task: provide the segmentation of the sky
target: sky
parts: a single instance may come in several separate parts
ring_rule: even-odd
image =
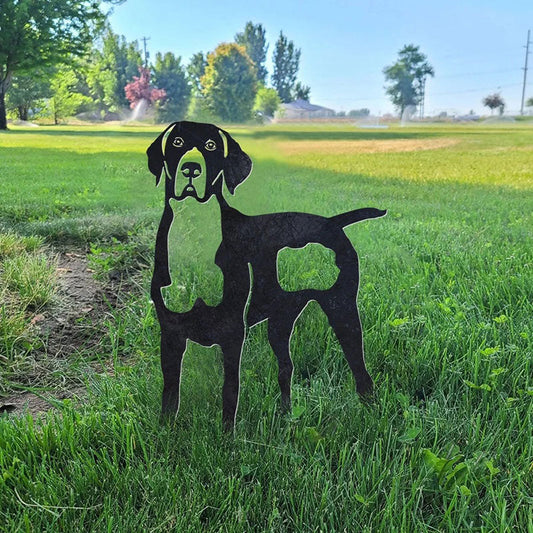
[[[247,21],[263,24],[269,44],[267,67],[272,74],[272,51],[281,30],[301,50],[299,81],[311,87],[311,102],[340,111],[369,108],[374,116],[393,112],[393,107],[385,93],[383,68],[395,62],[399,50],[406,44],[417,44],[435,70],[435,76],[426,82],[425,115],[447,114],[487,113],[480,100],[489,93],[500,92],[506,103],[506,111],[517,113],[520,109],[528,28],[532,30],[530,40],[533,41],[533,0],[403,0],[335,0],[325,1],[269,0],[264,3],[245,0],[128,0],[114,8],[110,20],[113,31],[142,46],[141,38],[148,37],[147,48],[153,59],[156,52],[172,52],[181,57],[185,64],[195,52],[211,52],[220,42],[232,42],[236,33],[242,31]],[[526,99],[533,96],[533,42],[530,46]]]

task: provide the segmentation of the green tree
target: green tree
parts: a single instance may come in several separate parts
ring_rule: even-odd
[[[187,67],[187,73],[189,77],[190,82],[192,86],[193,95],[197,96],[202,94],[202,86],[201,79],[204,75],[207,64],[206,58],[204,56],[203,52],[199,52],[193,55]]]
[[[253,110],[262,114],[268,116],[272,117],[277,109],[279,108],[281,101],[278,94],[276,90],[272,88],[268,88],[263,85],[259,87],[259,88],[256,94],[254,106]]]
[[[207,62],[203,52],[198,52],[192,56],[186,69],[191,87],[191,98],[187,114],[187,116],[200,122],[211,122],[217,119],[207,107],[202,90],[203,89],[201,80],[205,72]]]
[[[526,106],[529,107],[533,107],[533,97],[530,97],[526,102]]]
[[[81,55],[86,52],[93,36],[105,19],[105,15],[101,9],[101,2],[93,0],[2,0],[0,7],[0,129],[7,129],[5,99],[14,75],[20,72],[29,72],[36,68],[60,63],[71,55]]]
[[[499,93],[495,93],[487,96],[482,100],[483,105],[491,109],[491,116],[495,108],[499,108],[499,114],[502,116],[505,108],[505,103],[503,99]]]
[[[75,91],[76,86],[78,85],[79,81],[75,73],[69,67],[63,66],[56,73],[51,80],[50,87],[52,95],[48,102],[49,111],[56,125],[64,118],[74,115],[81,106],[91,101],[89,97]]]
[[[87,83],[91,93],[101,110],[115,112],[130,105],[126,97],[124,88],[138,73],[138,68],[143,64],[141,54],[136,41],[128,43],[125,38],[114,33],[108,26],[101,40],[100,47],[93,50],[87,73]]]
[[[311,90],[309,86],[304,85],[299,82],[298,81],[294,87],[293,95],[294,99],[299,100],[303,100],[309,102],[310,98],[310,92]]]
[[[281,31],[280,35],[276,43],[273,57],[274,67],[274,71],[272,77],[272,84],[279,94],[281,101],[285,103],[290,102],[293,98],[293,91],[295,87],[299,64],[301,50],[295,48],[293,41],[288,41]]]
[[[257,88],[254,65],[243,47],[234,43],[222,43],[212,53],[208,54],[207,63],[204,76],[200,79],[206,104],[211,111],[225,121],[241,122],[250,118]]]
[[[155,63],[152,68],[153,79],[156,87],[164,90],[166,94],[165,98],[160,101],[156,104],[156,117],[159,122],[169,122],[181,120],[185,117],[190,98],[191,90],[184,67],[181,63],[181,58],[169,52],[163,56],[160,52],[156,54]]]
[[[34,114],[45,106],[44,99],[50,97],[50,78],[52,75],[52,68],[45,69],[36,69],[30,74],[20,73],[13,77],[10,89],[6,99],[6,109],[11,116],[15,116],[20,120],[27,121],[30,117],[30,113]]]
[[[254,64],[256,69],[256,74],[258,82],[265,85],[268,72],[264,65],[268,49],[268,44],[266,43],[265,30],[261,24],[254,25],[252,22],[247,22],[245,26],[244,31],[235,35],[235,42],[245,48],[248,55]]]
[[[401,115],[408,106],[415,106],[419,104],[424,93],[425,81],[428,76],[434,77],[434,68],[428,63],[426,55],[420,52],[419,47],[412,44],[403,47],[399,52],[397,62],[383,69],[385,79],[388,84],[385,88],[387,93],[390,97],[393,104],[399,111]]]

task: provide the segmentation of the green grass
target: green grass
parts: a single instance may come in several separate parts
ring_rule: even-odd
[[[364,222],[346,230],[360,255],[361,279],[359,303],[364,327],[367,365],[377,384],[376,402],[361,405],[339,346],[315,304],[307,308],[293,333],[293,414],[280,416],[276,362],[268,346],[264,324],[250,330],[243,354],[240,403],[235,438],[222,434],[220,421],[222,372],[220,351],[190,345],[183,365],[182,404],[176,424],[158,424],[161,379],[158,360],[159,329],[148,296],[149,268],[142,268],[141,290],[130,295],[126,306],[112,312],[99,352],[88,354],[113,371],[85,375],[90,398],[82,405],[65,400],[44,418],[0,419],[0,528],[9,531],[501,531],[533,531],[533,373],[532,326],[533,128],[526,123],[506,126],[430,126],[372,131],[333,126],[238,128],[231,130],[254,162],[254,171],[229,202],[247,213],[299,210],[328,215],[366,205],[389,209],[387,218]],[[0,229],[24,236],[40,235],[52,245],[86,247],[102,272],[144,263],[162,206],[162,189],[155,189],[143,152],[159,130],[144,128],[60,128],[18,129],[0,135]],[[367,153],[354,148],[334,155],[317,149],[300,151],[293,141],[421,141],[454,140],[433,150]]]
[[[0,392],[5,391],[10,375],[22,371],[28,353],[43,344],[34,334],[32,326],[32,318],[54,300],[57,290],[56,267],[54,258],[44,253],[42,239],[35,237],[25,237],[10,233],[0,234]]]

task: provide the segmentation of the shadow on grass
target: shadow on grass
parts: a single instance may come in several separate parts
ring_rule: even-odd
[[[0,131],[0,134],[11,135],[30,134],[35,135],[35,134],[59,137],[64,136],[70,137],[75,136],[88,137],[86,136],[97,137],[115,137],[119,138],[130,137],[151,137],[157,134],[158,130],[162,131],[167,125],[162,123],[159,127],[155,125],[147,127],[145,131],[130,131],[127,126],[120,129],[112,130],[107,130],[103,129],[95,130],[89,129],[85,130],[61,129],[54,130],[52,125],[41,128],[25,129],[10,129]],[[92,128],[92,125],[87,128]]]
[[[434,131],[428,128],[412,126],[414,127],[386,129],[364,129],[349,125],[343,125],[337,129],[327,129],[333,127],[313,124],[293,126],[267,126],[259,130],[257,126],[237,125],[219,125],[231,132],[237,137],[256,139],[276,138],[280,140],[378,140],[404,139],[433,138],[453,136],[478,135],[482,133],[475,128],[463,129],[456,127],[448,128],[444,127]],[[4,134],[35,134],[59,137],[66,136],[117,138],[129,137],[134,138],[152,137],[167,127],[166,124],[145,126],[143,130],[130,130],[128,126],[122,126],[115,129],[91,129],[98,126],[87,126],[88,129],[56,129],[52,126],[46,126],[42,128],[24,129],[13,129],[0,132]]]
[[[355,130],[351,131],[347,130],[333,131],[318,129],[314,130],[305,130],[301,131],[288,129],[271,129],[248,131],[235,131],[235,137],[245,137],[253,139],[259,139],[272,138],[280,140],[300,141],[311,140],[321,141],[364,140],[416,139],[421,138],[449,136],[452,132],[442,131],[435,132],[427,131],[414,131],[402,130],[398,131],[382,130]],[[457,134],[454,130],[453,135]]]

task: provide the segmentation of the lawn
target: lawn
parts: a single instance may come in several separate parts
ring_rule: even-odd
[[[386,218],[363,222],[345,230],[359,253],[361,272],[359,303],[364,328],[366,361],[377,387],[374,403],[362,404],[339,346],[316,305],[310,304],[297,324],[291,346],[295,366],[292,415],[280,415],[276,360],[269,348],[264,323],[251,329],[245,345],[241,373],[241,395],[234,437],[221,431],[221,356],[218,350],[189,346],[183,366],[181,411],[175,424],[158,422],[161,382],[158,359],[159,329],[148,294],[154,236],[163,204],[162,191],[146,168],[145,150],[161,129],[153,127],[66,127],[16,128],[0,134],[0,395],[7,397],[26,389],[38,394],[55,408],[44,414],[0,416],[0,531],[310,531],[533,531],[533,232],[533,126],[529,123],[421,126],[371,131],[336,125],[227,127],[255,163],[253,173],[228,202],[248,214],[290,210],[329,215],[367,205],[389,210]],[[88,256],[95,275],[104,281],[120,276],[120,300],[94,317],[101,337],[62,359],[51,354],[34,318],[62,312],[61,292],[56,289],[56,263],[66,251]],[[84,393],[64,400],[61,393],[82,384]],[[202,271],[191,273],[187,285]]]

